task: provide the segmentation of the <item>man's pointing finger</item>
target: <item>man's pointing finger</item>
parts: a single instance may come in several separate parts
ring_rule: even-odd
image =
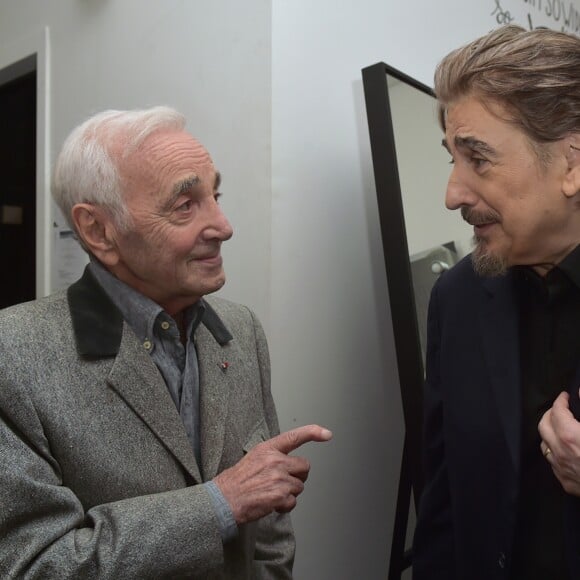
[[[323,442],[332,439],[332,431],[317,425],[307,425],[287,431],[269,440],[268,443],[277,450],[285,454],[288,454],[302,445],[309,442]]]

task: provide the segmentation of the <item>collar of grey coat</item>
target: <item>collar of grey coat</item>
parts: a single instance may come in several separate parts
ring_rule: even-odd
[[[81,278],[69,287],[67,294],[77,348],[80,355],[89,358],[111,357],[117,355],[121,343],[123,324],[123,319],[119,310],[111,300],[88,269],[86,268]],[[233,337],[214,310],[208,303],[204,302],[205,310],[201,321],[211,333],[217,342],[222,346],[231,341]]]

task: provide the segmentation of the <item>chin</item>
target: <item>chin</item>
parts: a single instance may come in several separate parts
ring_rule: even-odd
[[[226,281],[225,276],[222,276],[212,281],[208,281],[207,284],[204,284],[204,289],[203,293],[204,295],[213,293],[218,291],[224,286]]]
[[[507,258],[503,255],[497,252],[490,251],[485,242],[480,240],[473,251],[471,257],[473,266],[475,271],[479,276],[486,277],[496,277],[505,275],[508,271],[509,265]]]

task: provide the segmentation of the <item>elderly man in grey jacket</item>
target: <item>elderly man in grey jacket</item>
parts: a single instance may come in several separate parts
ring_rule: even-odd
[[[291,579],[294,539],[288,513],[295,505],[310,469],[306,459],[288,454],[307,441],[328,441],[331,432],[313,424],[280,435],[271,391],[267,343],[259,322],[248,308],[217,298],[204,298],[225,284],[220,247],[233,233],[218,204],[220,177],[204,147],[184,130],[185,118],[171,108],[159,107],[142,111],[106,111],[77,126],[65,143],[54,172],[53,196],[91,258],[82,278],[66,291],[0,312],[0,578],[71,578],[150,579],[172,578]]]

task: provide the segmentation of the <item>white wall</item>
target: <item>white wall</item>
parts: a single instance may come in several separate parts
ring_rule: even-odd
[[[225,178],[223,204],[237,232],[224,250],[229,282],[221,293],[253,307],[264,322],[271,346],[275,395],[283,428],[315,421],[333,428],[335,439],[330,445],[309,445],[305,452],[314,464],[309,484],[293,514],[299,544],[295,570],[297,580],[372,580],[386,577],[402,443],[402,416],[362,91],[360,68],[382,60],[429,85],[436,62],[449,50],[497,26],[497,2],[517,21],[526,25],[529,11],[534,25],[562,26],[562,13],[546,15],[547,8],[580,6],[580,0],[566,4],[559,0],[457,0],[398,2],[391,0],[211,0],[0,0],[0,63],[4,47],[48,24],[51,38],[51,149],[56,152],[69,130],[89,114],[100,109],[138,107],[161,103],[173,104],[188,116],[190,130],[208,147]]]

